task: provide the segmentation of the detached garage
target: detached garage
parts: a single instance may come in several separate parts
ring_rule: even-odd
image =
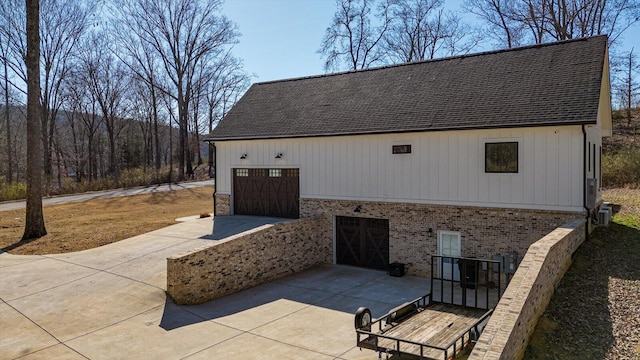
[[[590,217],[593,223],[602,199],[599,187],[585,184],[601,184],[600,160],[602,137],[611,134],[611,113],[607,37],[596,37],[354,71],[253,84],[205,140],[214,144],[216,172],[214,202],[214,216],[237,214],[320,219],[315,228],[305,229],[311,242],[321,242],[320,250],[325,261],[346,265],[391,270],[394,263],[407,265],[407,275],[430,276],[432,254],[454,254],[466,257],[489,258],[497,254],[525,253],[533,242],[572,219]]]

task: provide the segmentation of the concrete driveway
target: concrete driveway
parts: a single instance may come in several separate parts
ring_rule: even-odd
[[[159,230],[95,249],[75,253],[40,256],[21,256],[0,253],[0,359],[291,359],[378,359],[375,352],[355,348],[353,315],[358,306],[368,306],[377,317],[399,303],[418,297],[428,290],[428,280],[414,277],[393,278],[383,272],[340,266],[323,266],[197,306],[176,306],[166,296],[166,257],[212,243],[212,219],[206,218],[191,220]]]

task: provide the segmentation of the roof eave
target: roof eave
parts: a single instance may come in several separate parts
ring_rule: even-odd
[[[483,130],[513,128],[527,128],[557,126],[570,126],[596,124],[598,119],[589,120],[562,122],[518,123],[520,124],[506,125],[472,126],[449,127],[410,129],[386,130],[359,131],[357,132],[341,132],[317,134],[289,134],[265,136],[236,136],[222,137],[208,136],[202,140],[208,142],[235,141],[258,140],[283,139],[302,138],[327,137],[340,136],[374,135],[387,134],[426,132],[455,131],[468,130]]]

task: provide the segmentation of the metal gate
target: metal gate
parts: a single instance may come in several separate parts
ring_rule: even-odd
[[[336,259],[338,264],[352,265],[375,269],[387,270],[389,265],[389,223],[388,219],[380,219],[349,217],[336,217]]]
[[[299,218],[299,169],[234,169],[234,214],[239,215],[246,215],[267,216],[289,218]]]

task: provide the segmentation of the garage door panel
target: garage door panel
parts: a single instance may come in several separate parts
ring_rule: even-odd
[[[276,217],[299,218],[299,173],[298,169],[234,169],[234,214],[243,215],[270,216]]]
[[[338,264],[353,265],[376,269],[387,269],[389,262],[389,228],[387,219],[374,219],[351,217],[336,217],[336,259]]]

